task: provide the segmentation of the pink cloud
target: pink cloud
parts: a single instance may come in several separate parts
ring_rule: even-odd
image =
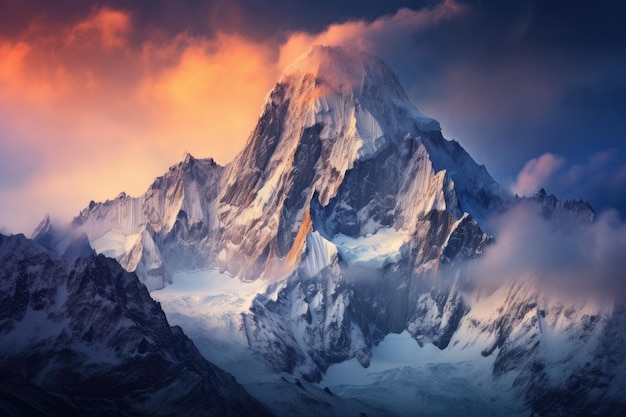
[[[232,34],[219,34],[213,38],[195,37],[184,34],[171,38],[156,35],[139,46],[130,44],[129,37],[133,30],[132,14],[122,11],[103,9],[92,13],[83,20],[63,28],[47,27],[44,22],[12,39],[0,38],[0,149],[5,159],[20,160],[11,178],[0,178],[1,225],[13,232],[30,232],[46,212],[57,218],[70,219],[91,200],[105,200],[124,190],[132,195],[143,193],[155,177],[163,172],[187,151],[198,157],[213,157],[222,164],[227,163],[243,146],[258,117],[265,95],[276,81],[278,73],[272,48],[268,45]]]
[[[515,183],[511,188],[512,192],[519,195],[528,195],[534,193],[545,184],[546,180],[552,176],[564,163],[564,159],[557,155],[550,153],[545,153],[539,157],[529,160],[524,166],[522,170],[518,175]]]
[[[100,43],[104,48],[119,47],[124,46],[128,34],[132,28],[131,16],[126,12],[116,10],[107,8],[95,9],[89,17],[73,27],[66,41],[67,43],[81,42],[85,43],[86,39],[92,40],[93,39]]]

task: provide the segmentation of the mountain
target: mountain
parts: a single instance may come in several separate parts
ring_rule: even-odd
[[[455,141],[443,138],[438,122],[420,113],[409,100],[392,70],[376,57],[362,51],[316,46],[287,68],[265,100],[260,117],[243,150],[225,167],[189,155],[154,182],[145,195],[134,198],[122,194],[112,201],[88,204],[71,226],[74,233],[85,233],[96,251],[117,258],[126,269],[133,270],[163,304],[168,316],[193,329],[195,339],[210,338],[212,343],[260,356],[276,375],[288,375],[308,383],[327,384],[337,369],[372,369],[367,385],[343,382],[333,386],[332,391],[363,399],[375,398],[401,415],[423,407],[432,415],[455,414],[467,409],[470,415],[619,415],[626,407],[620,394],[626,387],[623,359],[626,353],[620,334],[624,331],[624,309],[619,299],[573,299],[544,287],[544,271],[513,267],[524,261],[523,253],[495,273],[501,274],[485,286],[476,266],[508,242],[490,223],[495,216],[516,226],[516,210],[538,213],[543,230],[527,243],[542,249],[541,237],[592,228],[597,216],[587,203],[577,200],[560,200],[542,190],[534,196],[521,198],[510,195]],[[384,368],[379,357],[391,357],[383,347],[405,340],[412,344],[399,354],[415,359],[395,368]],[[436,393],[428,382],[412,386],[426,373],[444,381]],[[204,280],[177,294],[177,279],[188,284],[193,277]],[[205,356],[220,354],[206,349]]]
[[[221,220],[229,226],[218,232],[223,259],[235,258],[235,253],[245,253],[247,264],[234,270],[249,279],[250,272],[264,277],[292,273],[276,300],[258,298],[244,324],[251,344],[281,371],[310,370],[309,378],[318,379],[330,364],[356,357],[364,366],[369,363],[370,349],[388,333],[412,329],[412,336],[445,348],[466,308],[459,293],[433,285],[433,278],[443,258],[447,262],[474,257],[490,239],[476,223],[508,202],[511,197],[457,143],[443,139],[437,122],[422,115],[410,102],[395,75],[382,61],[366,53],[317,46],[287,68],[267,99],[261,118],[244,151],[227,167]],[[434,314],[439,319],[424,323],[424,313]],[[289,326],[280,325],[289,316]]]
[[[205,360],[179,327],[170,327],[164,313],[135,275],[125,271],[113,260],[98,254],[69,261],[55,255],[37,243],[22,236],[0,236],[0,374],[0,411],[6,416],[80,416],[167,416],[182,415],[191,416],[224,415],[241,416],[270,414],[239,385],[233,377]]]
[[[173,270],[201,268],[212,264],[215,258],[211,249],[210,233],[217,221],[214,209],[214,202],[217,196],[223,168],[210,159],[199,160],[186,153],[181,162],[171,167],[167,173],[157,178],[144,195],[137,197],[131,197],[122,192],[115,199],[101,203],[91,202],[73,221],[72,230],[86,234],[92,247],[98,252],[117,259],[126,270],[136,272],[148,289],[162,288],[169,281]]]
[[[444,140],[437,122],[422,115],[410,102],[394,73],[380,60],[364,52],[327,47],[315,47],[287,68],[269,95],[258,123],[243,151],[227,168],[218,211],[223,228],[217,230],[220,252],[219,259],[227,269],[247,280],[262,276],[272,280],[286,275],[293,270],[305,251],[304,238],[309,232],[317,231],[327,240],[339,234],[352,238],[393,230],[406,236],[408,241],[422,229],[421,219],[431,213],[446,213],[440,221],[452,223],[459,220],[466,211],[476,218],[482,218],[495,206],[508,197],[482,166],[477,165],[458,143]],[[231,260],[241,253],[246,253],[246,261],[235,265]]]
[[[421,114],[409,100],[394,73],[379,59],[362,51],[351,52],[337,47],[316,47],[286,69],[264,104],[262,114],[243,151],[226,167],[220,167],[211,159],[196,159],[188,155],[152,184],[144,195],[134,198],[122,193],[113,200],[100,203],[91,202],[74,221],[74,227],[85,233],[96,251],[118,259],[127,270],[136,272],[149,289],[157,289],[169,282],[173,271],[215,266],[247,281],[262,277],[272,281],[286,276],[294,270],[304,251],[304,235],[315,229],[328,238],[340,233],[353,238],[393,228],[409,236],[421,228],[419,218],[431,212],[446,213],[447,221],[457,221],[467,212],[475,219],[484,219],[494,207],[511,198],[489,175],[483,166],[477,165],[459,144],[442,138],[438,122]]]

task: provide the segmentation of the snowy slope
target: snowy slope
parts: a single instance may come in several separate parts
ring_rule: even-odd
[[[73,222],[74,229],[87,235],[92,246],[97,252],[117,259],[126,270],[137,272],[140,279],[149,289],[160,288],[170,282],[173,271],[204,267],[211,264],[214,258],[210,249],[209,235],[216,222],[213,203],[217,195],[222,168],[211,159],[196,159],[187,153],[181,162],[171,167],[165,175],[157,178],[144,195],[133,198],[122,193],[112,200],[101,203],[91,202]]]
[[[172,284],[151,293],[152,297],[160,303],[172,324],[184,326],[186,332],[198,347],[201,353],[223,369],[228,369],[249,392],[269,407],[276,415],[288,417],[293,416],[357,416],[363,413],[367,415],[388,416],[395,415],[379,408],[365,399],[345,399],[306,381],[295,378],[288,374],[275,374],[263,360],[248,349],[246,337],[242,323],[242,313],[248,311],[255,295],[266,291],[267,283],[259,280],[248,284],[215,270],[202,270],[192,272],[179,272],[174,274]]]

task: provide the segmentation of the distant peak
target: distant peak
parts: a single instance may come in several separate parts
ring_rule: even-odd
[[[189,152],[186,152],[183,154],[182,161],[185,165],[186,164],[190,163],[191,161],[195,159]]]
[[[30,238],[34,240],[43,235],[48,231],[51,229],[52,225],[51,220],[49,214],[46,214],[45,216],[35,229]]]

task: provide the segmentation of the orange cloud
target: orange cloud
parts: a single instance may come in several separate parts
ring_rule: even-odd
[[[355,21],[331,25],[320,33],[292,32],[282,44],[245,38],[235,33],[221,33],[210,38],[183,33],[173,38],[154,31],[149,39],[140,44],[129,41],[135,30],[132,13],[108,8],[95,9],[82,21],[53,30],[41,20],[13,39],[0,39],[0,206],[2,210],[0,226],[13,232],[30,232],[46,212],[68,220],[90,201],[110,199],[123,190],[132,195],[143,193],[152,180],[187,151],[198,157],[213,157],[221,164],[228,163],[244,145],[257,120],[265,97],[286,64],[316,43],[381,47],[385,41],[428,26],[459,13],[459,7],[449,0],[441,5],[419,11],[404,9],[371,22]],[[9,176],[1,161],[8,159],[12,160]]]
[[[98,10],[94,10],[89,17],[75,26],[71,31],[66,42],[70,44],[78,42],[84,43],[87,42],[91,44],[96,41],[106,48],[125,46],[126,38],[131,29],[131,18],[128,13],[107,8],[103,8]]]
[[[103,9],[70,27],[48,34],[44,25],[32,28],[17,39],[0,39],[0,148],[5,157],[24,158],[23,164],[13,164],[10,183],[0,177],[0,203],[4,208],[0,223],[14,231],[29,231],[47,211],[69,219],[92,199],[101,200],[114,197],[121,189],[135,195],[144,192],[152,180],[187,151],[199,157],[214,156],[220,163],[226,163],[240,150],[257,120],[264,96],[274,83],[278,73],[268,46],[246,40],[236,35],[219,35],[212,39],[182,35],[172,39],[162,39],[146,42],[138,47],[129,45],[127,38],[133,29],[131,15],[125,12]]]
[[[17,79],[20,73],[22,72],[24,60],[30,50],[30,48],[28,44],[24,42],[17,42],[15,43],[5,42],[0,43],[0,79],[4,82],[11,81]]]
[[[253,43],[237,36],[220,34],[213,40],[180,39],[179,59],[172,65],[144,79],[137,91],[137,102],[150,107],[158,116],[162,128],[167,132],[176,132],[176,137],[183,139],[191,152],[214,157],[223,164],[230,161],[236,152],[240,150],[257,120],[264,96],[276,80],[278,72],[271,58],[271,49],[265,45]],[[163,144],[171,141],[171,137],[161,136],[159,140]]]
[[[23,99],[27,99],[34,102],[51,100],[57,93],[56,92],[63,90],[65,83],[63,79],[64,70],[53,62],[48,62],[42,67],[37,57],[37,47],[27,41],[21,40],[14,41],[0,40],[0,98],[7,101],[13,96]]]

